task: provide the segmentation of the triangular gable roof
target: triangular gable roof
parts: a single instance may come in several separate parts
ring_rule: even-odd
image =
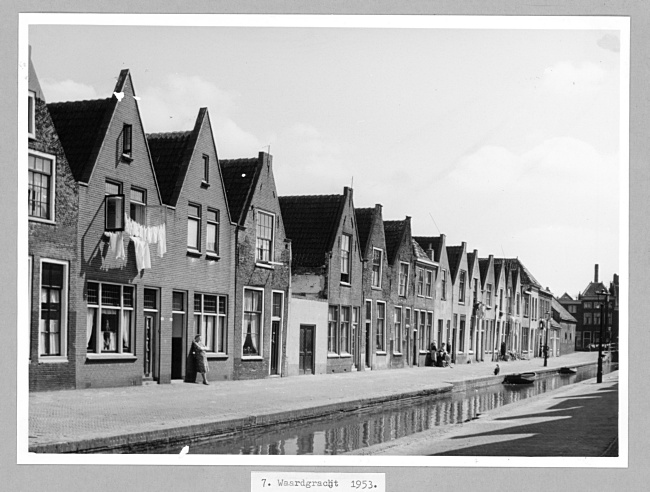
[[[481,278],[481,288],[485,288],[490,265],[491,263],[493,266],[493,257],[486,258],[479,258],[478,263],[479,261],[479,270]],[[494,266],[493,268],[493,274],[494,272]]]
[[[52,103],[47,106],[58,135],[63,147],[74,177],[78,182],[89,183],[94,165],[100,150],[110,123],[117,101],[115,97],[105,99]]]
[[[501,275],[504,271],[504,263],[501,261],[496,260],[498,259],[494,259],[494,268],[495,286],[495,290],[498,285],[500,280]]]
[[[477,251],[473,251],[468,253],[467,252],[467,257],[468,269],[470,277],[471,278],[474,274],[475,267],[477,270],[478,268],[478,260],[479,260]],[[479,271],[479,278],[480,276],[480,269]]]
[[[555,297],[552,300],[552,309],[558,312],[561,320],[566,322],[577,323],[577,321],[561,304]]]
[[[245,224],[246,218],[263,166],[263,160],[259,156],[255,158],[223,160],[219,161],[225,186],[229,206],[234,220],[241,225]]]
[[[459,246],[448,246],[446,247],[449,265],[450,271],[452,277],[452,281],[455,282],[458,274],[464,248],[462,244]]]
[[[387,253],[388,262],[390,265],[394,264],[399,249],[407,230],[409,218],[402,220],[383,221]]]
[[[575,300],[569,295],[569,294],[565,292],[559,299],[562,302],[579,302]]]
[[[147,141],[149,146],[161,193],[164,203],[173,207],[177,205],[202,127],[205,119],[209,119],[207,108],[200,108],[193,130],[189,131],[147,134]]]
[[[292,240],[292,265],[299,267],[319,267],[325,265],[326,255],[332,248],[345,205],[346,195],[289,196],[280,196],[279,200],[286,237]]]
[[[367,257],[367,250],[368,240],[372,229],[375,212],[375,208],[355,208],[354,210],[361,251],[363,257]]]
[[[48,109],[74,176],[77,181],[84,183],[89,183],[100,151],[119,102],[114,93],[110,98],[97,100],[89,100],[48,104]],[[143,136],[150,166],[159,200],[163,203],[158,182],[151,158],[151,154],[144,130],[137,100],[135,99],[136,112],[140,126],[143,130]],[[122,93],[128,81],[135,98],[136,93],[129,69],[122,69],[120,73],[113,92],[118,94]]]
[[[441,262],[441,257],[443,240],[443,236],[432,237],[428,236],[418,236],[412,238],[417,241],[420,246],[423,250],[427,251],[430,246],[433,250],[434,254],[433,260],[437,262]]]

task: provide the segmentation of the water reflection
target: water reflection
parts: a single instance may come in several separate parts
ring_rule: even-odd
[[[304,454],[338,454],[396,439],[440,426],[462,423],[492,409],[596,376],[596,366],[585,368],[579,368],[578,373],[573,375],[560,375],[538,379],[532,385],[495,385],[484,388],[385,405],[373,412],[369,411],[299,424],[293,424],[289,427],[277,430],[246,432],[231,438],[191,444],[190,454],[253,454],[272,455],[285,454],[289,455]],[[150,453],[178,453],[176,448],[164,449],[151,449]],[[604,373],[616,369],[605,364]]]

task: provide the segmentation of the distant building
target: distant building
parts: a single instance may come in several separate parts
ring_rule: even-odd
[[[558,356],[562,355],[566,355],[575,351],[575,336],[577,321],[562,305],[557,298],[552,299],[553,321],[559,325],[559,346],[554,348]]]

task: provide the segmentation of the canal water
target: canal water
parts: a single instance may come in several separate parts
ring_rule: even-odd
[[[450,393],[387,404],[374,408],[342,414],[338,413],[330,417],[282,426],[276,426],[266,430],[257,429],[231,436],[196,442],[190,445],[190,454],[293,455],[309,454],[316,455],[335,455],[389,441],[437,427],[456,424],[475,418],[480,414],[499,407],[596,376],[596,364],[578,368],[577,374],[571,375],[540,375],[533,385],[514,385],[498,384],[478,389],[472,389],[462,392]],[[180,446],[161,449],[149,449],[149,453],[168,454],[179,453]],[[607,373],[617,368],[617,364],[605,363],[602,372]]]

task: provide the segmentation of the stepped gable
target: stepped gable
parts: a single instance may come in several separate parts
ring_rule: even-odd
[[[374,206],[373,208],[354,208],[355,216],[361,251],[364,258],[366,255],[366,250],[372,226],[375,210]]]
[[[221,169],[229,206],[232,215],[239,225],[243,225],[246,218],[246,212],[249,209],[255,187],[262,169],[262,159],[257,158],[247,158],[224,160],[219,161]]]
[[[407,220],[393,220],[391,221],[383,221],[388,263],[393,264],[402,241],[402,238],[406,228]]]
[[[434,252],[434,256],[433,261],[440,262],[441,254],[442,238],[441,236],[433,237],[418,236],[413,238],[425,252],[428,250],[429,246],[431,246]]]
[[[50,103],[47,107],[55,127],[75,179],[80,182],[88,183],[93,170],[93,166],[103,142],[106,133],[108,129],[113,112],[118,100],[114,97],[105,99]]]
[[[324,266],[326,262],[326,255],[332,248],[345,204],[345,195],[310,195],[308,196],[281,196],[279,199],[286,237],[292,240],[292,262],[294,266],[308,268],[319,268]]]

